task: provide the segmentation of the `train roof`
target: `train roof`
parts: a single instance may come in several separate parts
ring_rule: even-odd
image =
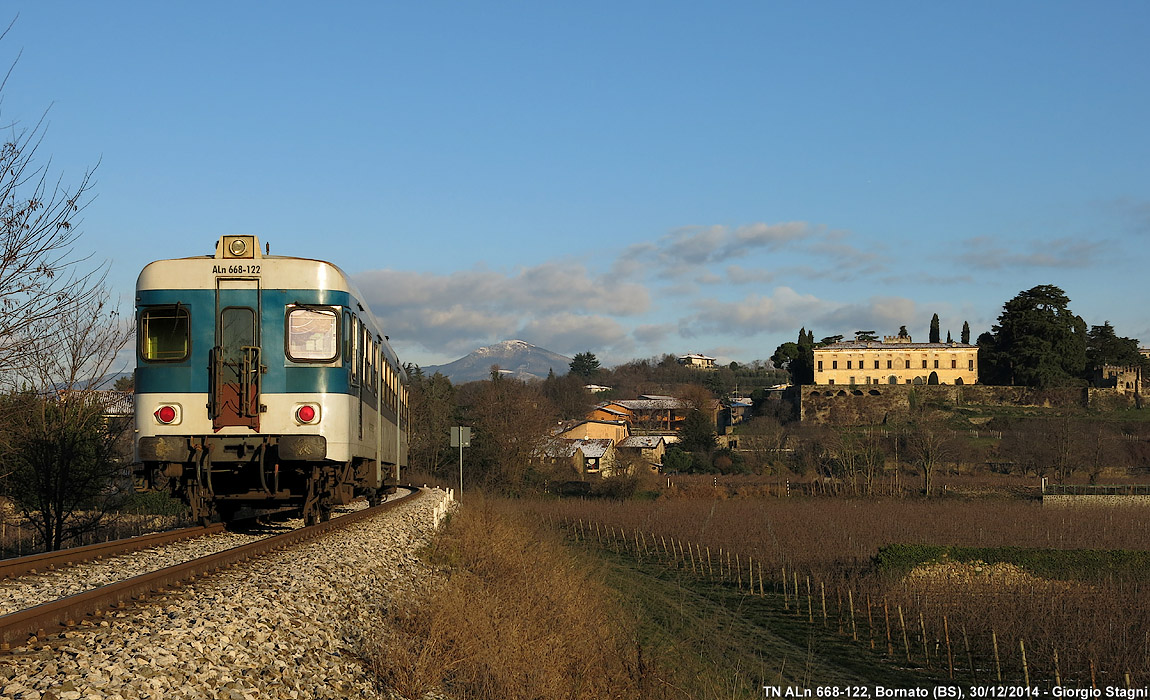
[[[288,256],[266,255],[260,250],[258,238],[254,236],[223,236],[218,242],[215,254],[154,261],[145,266],[138,277],[136,290],[171,289],[216,289],[217,278],[259,278],[261,287],[277,289],[308,288],[350,292],[361,299],[350,279],[337,265],[326,261]],[[245,254],[241,256],[227,254],[225,242],[245,238]]]
[[[154,261],[144,267],[137,280],[136,292],[155,290],[216,290],[218,279],[259,279],[260,287],[266,289],[319,289],[347,292],[359,305],[357,313],[374,333],[382,340],[388,356],[398,366],[399,361],[382,330],[383,326],[366,305],[364,298],[345,272],[333,263],[313,259],[265,254],[256,235],[227,235],[219,237],[214,254]]]

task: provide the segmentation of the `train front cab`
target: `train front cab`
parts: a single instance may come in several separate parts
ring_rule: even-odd
[[[147,279],[163,278],[168,288],[145,282],[147,267],[138,286],[137,457],[141,486],[168,489],[185,499],[197,520],[230,519],[244,506],[258,510],[300,506],[309,522],[327,519],[333,507],[362,494],[375,503],[394,488],[406,448],[399,424],[406,421],[406,394],[401,369],[382,336],[363,320],[369,316],[346,289],[320,289],[337,268],[317,261],[262,257],[255,237],[223,237],[214,256],[172,261]],[[201,280],[181,290],[172,278]],[[300,289],[290,289],[281,277],[292,279]]]

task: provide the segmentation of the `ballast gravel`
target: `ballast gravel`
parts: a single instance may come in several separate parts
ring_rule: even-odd
[[[0,616],[113,583],[125,580],[132,577],[250,543],[289,529],[296,529],[304,525],[303,518],[290,518],[265,532],[223,532],[95,561],[0,582]],[[366,501],[361,501],[336,508],[336,515],[354,512],[367,507]]]
[[[450,495],[433,488],[411,502],[313,542],[304,543],[238,565],[167,594],[113,612],[54,637],[0,655],[0,697],[16,700],[72,700],[153,698],[247,700],[259,698],[385,698],[359,660],[360,632],[378,625],[380,609],[399,597],[424,594],[429,573],[415,555],[435,531],[434,509]]]

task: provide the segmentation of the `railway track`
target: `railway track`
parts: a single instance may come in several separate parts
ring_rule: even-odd
[[[353,512],[316,525],[300,528],[142,574],[120,581],[0,616],[0,651],[5,651],[34,637],[40,639],[78,625],[85,619],[101,616],[105,611],[125,605],[132,600],[141,599],[208,575],[223,568],[305,541],[318,538],[335,530],[343,528],[417,498],[422,493],[418,488],[408,487],[409,495],[386,502],[382,505]],[[14,571],[24,568],[25,573],[81,561],[78,556],[68,557],[69,552],[62,552],[59,557],[46,557],[34,564],[15,562],[8,566]],[[223,527],[210,526],[206,528],[187,528],[197,534],[184,533],[184,538],[208,534],[207,529],[218,533]],[[94,551],[86,561],[109,554],[114,548],[108,547],[103,554]]]
[[[215,534],[223,531],[225,527],[221,522],[204,527],[192,527],[122,539],[79,547],[4,560],[0,560],[0,581],[19,577],[23,575],[55,570],[62,567],[66,567],[181,541]]]

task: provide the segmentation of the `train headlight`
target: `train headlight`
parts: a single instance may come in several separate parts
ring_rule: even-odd
[[[316,404],[304,404],[297,407],[295,414],[296,422],[302,425],[310,425],[319,422],[319,406]]]
[[[181,413],[179,405],[170,405],[166,404],[159,407],[153,414],[158,422],[165,425],[179,424],[181,417]]]

